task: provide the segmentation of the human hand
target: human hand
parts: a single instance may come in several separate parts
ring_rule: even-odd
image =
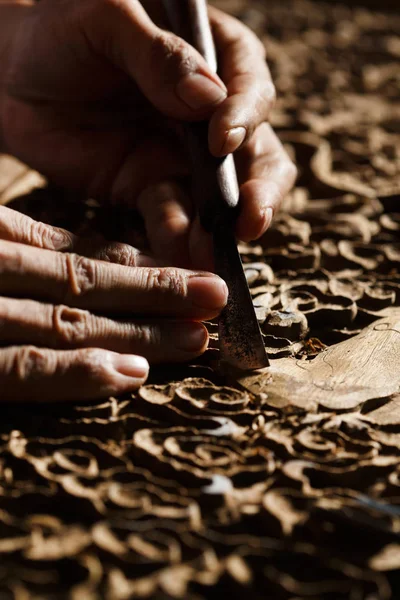
[[[134,390],[144,382],[148,373],[148,362],[185,361],[194,358],[207,348],[208,332],[199,321],[214,318],[227,302],[226,284],[214,274],[159,266],[158,262],[125,244],[111,243],[95,247],[85,246],[85,242],[67,231],[37,222],[11,209],[0,207],[0,400],[40,400],[93,399]]]
[[[274,88],[265,60],[264,48],[254,34],[237,20],[211,7],[210,17],[219,56],[221,79],[211,71],[201,56],[187,43],[161,28],[165,25],[160,0],[137,1],[133,0],[43,0],[26,11],[10,47],[6,83],[3,92],[1,119],[4,137],[11,152],[58,183],[81,190],[91,197],[135,206],[143,215],[152,252],[179,266],[210,267],[210,241],[195,217],[190,194],[176,181],[187,175],[189,167],[176,122],[209,119],[209,147],[214,155],[221,156],[234,151],[241,185],[241,213],[237,222],[237,236],[243,240],[255,239],[265,232],[282,199],[292,186],[295,178],[295,169],[271,127],[266,123],[274,101]]]

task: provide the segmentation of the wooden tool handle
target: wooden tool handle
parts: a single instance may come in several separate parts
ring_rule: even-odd
[[[188,147],[191,157],[193,176],[193,196],[197,206],[203,227],[210,232],[214,230],[217,222],[223,220],[228,227],[236,219],[239,196],[239,189],[233,156],[229,155],[223,158],[216,158],[211,155],[208,148],[208,122],[192,123],[186,127]],[[173,31],[194,46],[205,59],[212,70],[217,72],[217,58],[210,24],[206,0],[165,0],[165,5]]]

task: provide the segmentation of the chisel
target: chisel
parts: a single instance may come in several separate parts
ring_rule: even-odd
[[[229,291],[229,299],[227,305],[219,317],[219,337],[221,357],[221,363],[245,371],[263,368],[269,364],[267,355],[238,250],[234,230],[235,222],[238,212],[239,190],[233,154],[219,159],[211,155],[208,145],[208,122],[190,123],[186,128],[186,134],[192,166],[193,195],[202,225],[213,237],[215,268],[217,274],[226,281]],[[172,31],[184,39],[199,51],[213,71],[217,73],[217,57],[210,25],[206,0],[163,0]]]

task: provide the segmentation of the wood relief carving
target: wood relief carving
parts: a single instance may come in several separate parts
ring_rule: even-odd
[[[0,433],[0,599],[182,598],[196,600],[221,597],[324,600],[397,598],[400,592],[400,237],[399,17],[357,7],[300,0],[220,0],[214,3],[240,17],[264,40],[279,94],[272,122],[300,168],[299,180],[269,232],[258,243],[239,245],[271,366],[247,376],[218,371],[217,325],[210,323],[211,349],[195,364],[155,368],[150,382],[132,397],[107,399],[101,404],[3,406]],[[80,232],[93,228],[110,237],[124,237],[125,215],[110,217],[108,210],[48,186],[21,165],[4,156],[0,160],[0,201],[42,220]]]

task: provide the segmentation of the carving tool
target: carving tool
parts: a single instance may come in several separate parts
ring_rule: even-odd
[[[221,357],[221,362],[231,367],[243,370],[254,370],[268,366],[268,359],[235,239],[234,226],[238,211],[239,190],[234,160],[232,154],[220,159],[211,156],[208,146],[208,122],[192,123],[186,126],[187,140],[192,163],[193,179],[193,193],[202,225],[213,237],[215,266],[217,274],[225,280],[229,289],[229,300],[219,319],[219,334]],[[195,47],[206,60],[212,70],[217,73],[217,58],[209,20],[206,0],[163,0],[172,30]]]

